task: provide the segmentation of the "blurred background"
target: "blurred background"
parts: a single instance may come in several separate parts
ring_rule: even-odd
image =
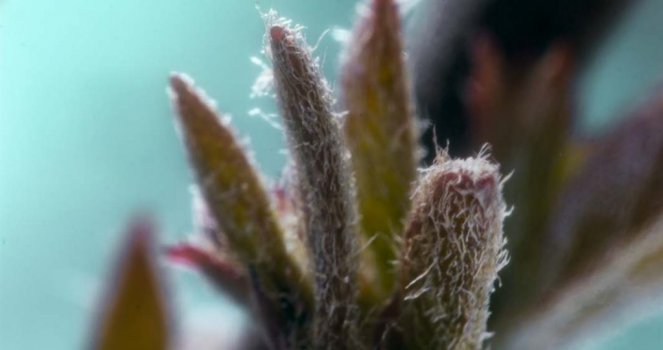
[[[270,98],[250,98],[251,87],[262,69],[250,57],[261,57],[264,27],[257,8],[273,8],[307,27],[306,34],[312,44],[321,37],[317,50],[328,78],[335,84],[340,45],[326,29],[349,29],[354,18],[356,1],[265,0],[257,1],[235,0],[88,1],[78,0],[0,0],[0,347],[7,349],[77,349],[85,345],[101,290],[116,255],[122,228],[135,211],[152,212],[162,229],[161,242],[182,240],[191,229],[190,202],[191,175],[173,125],[171,109],[164,89],[169,71],[185,71],[218,102],[220,110],[231,116],[239,132],[250,139],[258,164],[267,175],[277,177],[284,160],[281,132],[251,110],[258,108],[267,115],[277,110]],[[663,0],[642,0],[620,19],[598,51],[578,86],[579,132],[589,134],[603,130],[663,78]],[[208,336],[233,338],[244,320],[242,313],[226,302],[193,273],[167,267],[170,290],[181,318],[178,323],[190,339]],[[653,314],[633,325],[616,327],[576,347],[580,349],[657,349],[663,347],[663,313]],[[407,17],[417,23],[416,5]]]

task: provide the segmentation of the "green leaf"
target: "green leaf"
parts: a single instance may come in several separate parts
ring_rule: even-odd
[[[229,248],[248,269],[252,269],[269,305],[261,304],[264,320],[277,323],[266,327],[278,328],[278,332],[270,335],[275,343],[296,344],[310,337],[307,321],[313,308],[313,297],[310,282],[286,250],[283,240],[283,232],[260,178],[249,161],[243,148],[237,141],[229,125],[218,116],[209,100],[202,91],[197,90],[187,77],[175,74],[171,78],[172,98],[179,117],[179,125],[201,193],[218,227],[229,243]]]
[[[121,254],[116,265],[113,277],[107,287],[107,294],[102,307],[101,318],[93,337],[93,348],[101,350],[131,349],[140,350],[161,350],[170,348],[173,335],[170,331],[170,315],[165,293],[155,258],[154,230],[149,222],[144,219],[136,219],[129,228]]]
[[[359,18],[353,36],[346,49],[341,78],[343,102],[347,112],[344,123],[344,130],[347,143],[352,155],[352,165],[356,182],[361,231],[365,241],[370,242],[362,253],[368,256],[368,267],[372,267],[382,303],[394,292],[396,277],[395,263],[398,259],[397,245],[410,204],[410,196],[415,179],[418,160],[414,110],[410,98],[409,78],[404,65],[400,20],[397,7],[392,0],[373,0],[364,15]]]

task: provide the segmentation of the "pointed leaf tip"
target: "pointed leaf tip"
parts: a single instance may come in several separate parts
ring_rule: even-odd
[[[270,28],[270,35],[273,41],[280,41],[284,39],[286,34],[285,30],[282,26],[275,25]]]
[[[174,91],[181,93],[185,89],[187,84],[186,84],[185,80],[187,80],[186,76],[181,73],[176,72],[172,72],[169,78],[169,80],[170,84]]]
[[[160,350],[169,348],[171,337],[169,326],[169,312],[154,255],[154,229],[151,223],[145,218],[138,218],[133,221],[128,230],[124,245],[117,263],[114,274],[107,288],[107,294],[103,303],[98,328],[94,331],[93,348],[102,350],[119,349],[149,349]]]

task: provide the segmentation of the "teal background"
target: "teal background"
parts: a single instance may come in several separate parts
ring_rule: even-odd
[[[327,27],[349,27],[354,15],[354,1],[270,0],[259,1],[235,0],[113,0],[0,0],[0,349],[77,349],[85,344],[99,292],[113,262],[121,230],[128,217],[137,210],[150,210],[163,228],[162,241],[171,242],[184,237],[191,227],[189,186],[192,180],[174,127],[165,88],[169,71],[186,71],[217,100],[221,110],[232,115],[234,124],[242,135],[249,136],[258,162],[267,175],[275,177],[284,161],[280,132],[258,117],[249,116],[247,111],[256,106],[274,112],[273,103],[265,99],[249,99],[250,87],[261,69],[248,60],[260,53],[264,26],[254,5],[265,9],[273,7],[307,27],[306,35],[314,43]],[[621,23],[578,89],[583,130],[601,130],[623,110],[647,92],[662,74],[663,50],[663,0],[646,0]],[[183,318],[179,323],[184,330],[199,324],[208,325],[209,332],[233,334],[242,322],[242,314],[222,300],[193,274],[169,270],[170,291]],[[605,335],[578,347],[590,349],[656,349],[663,345],[663,313],[612,335]],[[318,47],[328,77],[335,77],[339,45],[327,35]]]

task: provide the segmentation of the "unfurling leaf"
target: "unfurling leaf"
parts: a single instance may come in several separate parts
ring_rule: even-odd
[[[317,65],[310,56],[310,51],[298,34],[283,26],[274,25],[269,30],[276,91],[287,135],[290,152],[294,160],[302,203],[302,213],[307,232],[306,237],[313,266],[315,281],[314,345],[317,349],[349,349],[356,340],[356,289],[357,248],[355,242],[357,238],[357,218],[348,155],[342,140],[339,121],[331,110],[331,100],[326,84],[322,78]]]
[[[269,315],[261,315],[276,323],[277,334],[271,334],[272,341],[277,343],[296,344],[309,337],[305,322],[312,308],[313,297],[309,282],[298,266],[287,253],[283,241],[283,233],[264,188],[241,146],[234,137],[229,125],[221,120],[203,93],[195,88],[187,77],[175,74],[171,78],[171,83],[173,103],[178,113],[182,136],[189,152],[189,156],[196,175],[201,193],[220,231],[225,235],[231,250],[245,266],[253,271],[270,305]]]
[[[441,153],[431,167],[426,169],[414,195],[412,212],[405,233],[405,250],[403,255],[400,306],[401,314],[398,327],[402,332],[402,340],[406,349],[481,349],[484,340],[490,335],[486,331],[488,315],[489,298],[494,288],[498,270],[506,264],[505,240],[502,228],[506,208],[501,194],[502,184],[497,166],[487,160],[485,155],[464,160],[449,160],[447,154]]]

